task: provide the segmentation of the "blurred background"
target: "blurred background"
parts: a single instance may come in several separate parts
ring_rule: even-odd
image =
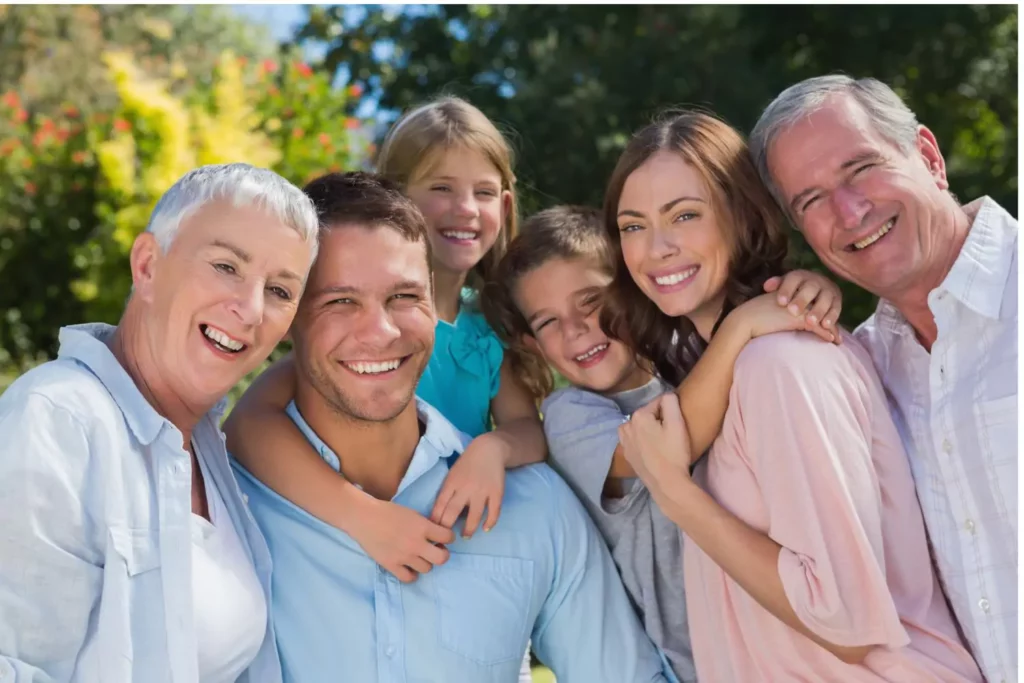
[[[563,202],[600,204],[604,182],[629,134],[666,106],[706,106],[746,132],[773,95],[800,78],[836,71],[880,78],[895,88],[934,132],[945,154],[954,192],[965,201],[987,193],[1017,215],[1017,7],[1012,5],[932,6],[274,6],[0,6],[0,390],[27,367],[53,357],[60,325],[98,320],[116,323],[130,285],[127,252],[160,194],[195,164],[243,160],[272,168],[298,184],[326,171],[370,166],[375,144],[402,109],[440,93],[462,94],[508,131],[518,153],[517,171],[524,212]],[[847,286],[844,323],[854,325],[869,315],[875,303],[863,292]],[[816,267],[816,260],[794,232],[794,260],[805,267]]]

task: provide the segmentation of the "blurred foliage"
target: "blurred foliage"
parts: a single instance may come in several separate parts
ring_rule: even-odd
[[[772,98],[788,85],[807,77],[841,70],[855,77],[874,76],[891,85],[936,135],[946,156],[953,190],[964,200],[987,193],[1017,215],[1017,7],[1012,5],[760,6],[469,5],[428,7],[425,11],[399,11],[394,7],[371,6],[359,23],[343,22],[344,8],[313,7],[298,38],[325,41],[329,47],[323,66],[331,74],[342,67],[380,101],[381,108],[400,110],[444,91],[465,96],[508,129],[520,153],[518,172],[525,211],[564,202],[600,204],[604,183],[628,136],[666,106],[704,106],[747,132]],[[845,286],[844,323],[859,323],[874,309],[873,297],[853,286]],[[794,261],[805,266],[819,267],[815,256],[794,232]]]
[[[222,49],[200,75],[198,61],[190,68],[147,71],[137,53],[109,48],[98,56],[112,97],[108,102],[86,96],[87,103],[66,99],[56,112],[29,105],[29,97],[14,88],[0,93],[0,277],[6,286],[0,289],[0,368],[12,373],[54,355],[59,326],[85,320],[117,323],[131,285],[128,254],[135,236],[144,229],[157,198],[180,176],[198,164],[243,161],[272,168],[299,185],[323,172],[360,165],[367,151],[356,133],[361,123],[349,115],[360,88],[332,89],[328,76],[289,56],[256,60]],[[178,44],[184,48],[190,43],[186,35]],[[54,7],[58,15],[69,8]]]

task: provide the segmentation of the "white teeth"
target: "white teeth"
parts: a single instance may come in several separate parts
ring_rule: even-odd
[[[673,285],[683,281],[692,276],[698,270],[697,265],[684,271],[667,276],[659,277],[655,278],[656,283],[663,286]]]
[[[475,232],[458,231],[449,231],[442,231],[442,235],[448,238],[463,240],[468,240],[475,239],[477,235]]]
[[[202,330],[204,335],[208,338],[222,346],[232,351],[240,351],[245,345],[241,342],[232,339],[225,334],[207,325]]]
[[[608,347],[608,343],[604,343],[596,346],[592,348],[583,354],[575,357],[575,360],[579,362],[583,362],[599,353],[603,351]]]
[[[398,368],[402,360],[399,359],[381,362],[345,362],[344,364],[352,370],[360,374],[377,374],[394,370]]]
[[[867,237],[853,244],[856,250],[860,250],[874,243],[888,232],[894,226],[895,219],[889,219],[878,231]]]

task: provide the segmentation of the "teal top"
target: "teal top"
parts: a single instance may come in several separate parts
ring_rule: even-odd
[[[462,291],[460,310],[453,324],[442,320],[437,323],[433,353],[417,388],[417,395],[437,410],[461,431],[473,438],[491,430],[490,402],[497,394],[500,382],[500,369],[504,354],[503,345],[478,308],[476,291],[465,287]]]

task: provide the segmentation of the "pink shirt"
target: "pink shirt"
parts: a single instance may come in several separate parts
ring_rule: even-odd
[[[762,608],[691,540],[684,545],[685,583],[693,648],[699,680],[709,683],[743,683],[759,681],[854,682],[900,681],[981,682],[981,673],[960,641],[931,563],[925,530],[907,459],[868,354],[847,334],[839,348],[802,333],[781,333],[753,340],[739,356],[723,429],[697,478],[723,507],[782,546],[777,569],[792,607],[807,629],[825,640],[843,646],[877,645],[860,664],[847,664]]]

